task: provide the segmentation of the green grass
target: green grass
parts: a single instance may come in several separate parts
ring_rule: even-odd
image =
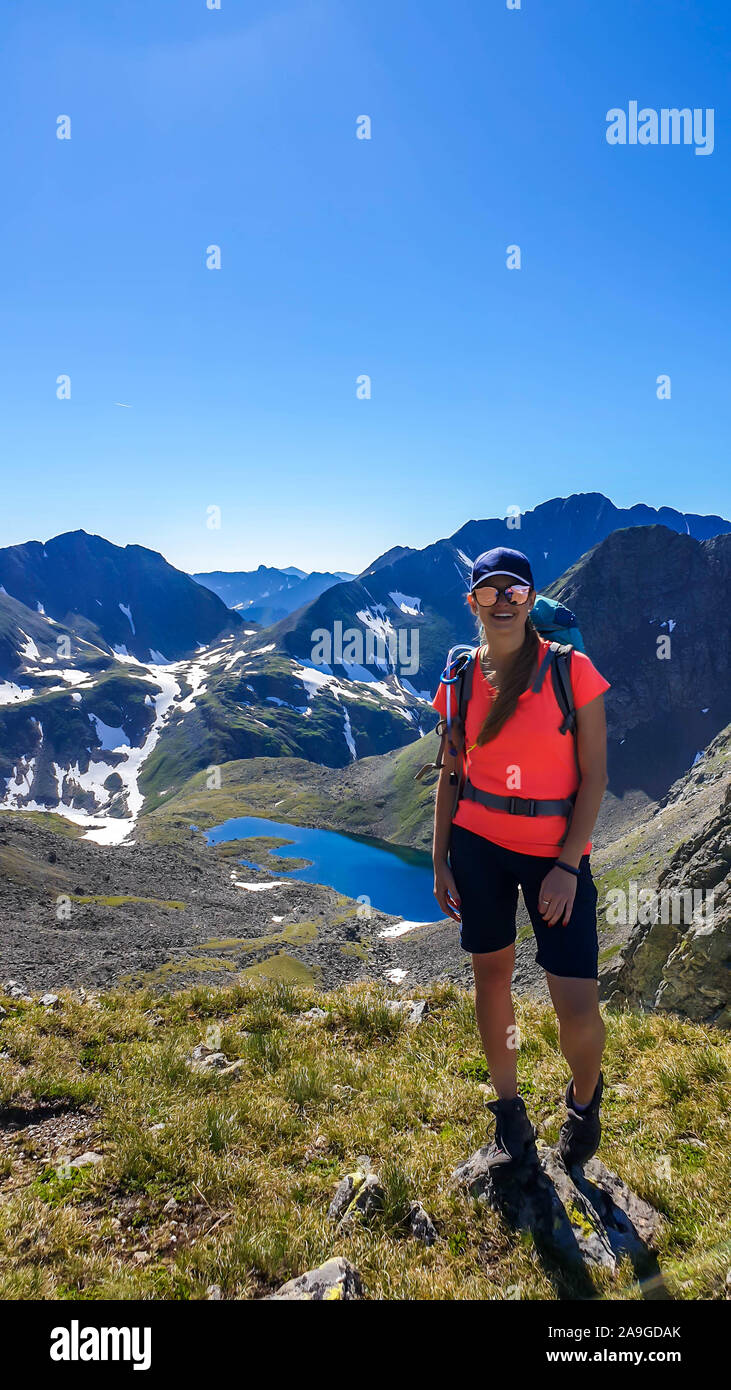
[[[368,795],[349,785],[347,796],[335,800],[330,792],[342,772],[334,768],[327,792],[317,776],[319,769],[302,757],[281,755],[236,758],[223,762],[221,788],[208,788],[206,771],[187,775],[184,758],[176,776],[175,759],[167,742],[167,757],[172,757],[172,767],[141,780],[148,798],[137,826],[137,836],[148,843],[176,843],[191,837],[190,824],[206,829],[238,816],[260,816],[286,823],[346,831],[350,830],[427,850],[430,845],[436,778],[414,781],[419,766],[436,756],[438,741],[432,732],[390,753],[360,758],[356,774],[369,789]],[[246,857],[266,865],[288,869],[288,861],[261,852],[269,845],[288,843],[287,838],[254,837],[254,853],[249,855],[250,839],[236,842],[235,850],[218,848],[225,858]],[[175,794],[160,804],[156,789],[157,783],[179,787]],[[155,751],[144,767],[149,770],[155,762]]]
[[[531,1241],[450,1186],[451,1171],[492,1135],[493,1119],[485,1104],[494,1095],[477,1032],[472,995],[448,983],[423,990],[430,1009],[415,1029],[385,1007],[385,989],[367,982],[322,994],[302,977],[303,968],[282,953],[217,989],[200,985],[176,992],[118,989],[83,1004],[67,990],[55,1011],[3,997],[0,1107],[50,1101],[64,1107],[75,1138],[42,1143],[44,1123],[34,1132],[0,1129],[0,1299],[197,1299],[215,1282],[228,1298],[253,1299],[337,1253],[347,1256],[361,1272],[368,1299],[499,1300],[517,1286],[521,1298],[555,1299],[558,1295]],[[607,1026],[601,1159],[667,1218],[657,1257],[672,1299],[723,1299],[731,1246],[730,1035],[671,1016],[602,1009]],[[515,1002],[521,1042],[517,1057],[521,1093],[546,1142],[554,1142],[564,1113],[562,1099],[569,1071],[558,1049],[555,1015],[549,1005],[521,997]],[[336,1186],[366,1153],[384,1185],[386,1202],[373,1224],[339,1236],[326,1216]],[[185,1063],[192,1046],[204,1041],[244,1064],[232,1077],[193,1074]],[[437,1227],[439,1241],[428,1249],[409,1236],[403,1221],[411,1200],[421,1200]],[[629,1300],[641,1296],[632,1270],[623,1266],[614,1280],[592,1273],[598,1297]],[[70,1172],[62,1162],[89,1147],[102,1154],[103,1163]],[[305,1027],[298,1015],[316,1004],[326,1010],[326,1018]],[[567,1274],[562,1297],[586,1297]]]
[[[32,811],[23,809],[22,811],[2,810],[2,816],[11,820],[27,821],[32,824],[70,839],[80,839],[85,833],[85,827],[69,820],[55,812],[46,812]]]

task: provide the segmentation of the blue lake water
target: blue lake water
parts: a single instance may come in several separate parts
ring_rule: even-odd
[[[433,869],[431,855],[425,852],[391,845],[368,837],[297,826],[268,819],[247,816],[228,820],[204,833],[208,844],[216,844],[256,836],[285,837],[292,842],[273,850],[267,857],[267,868],[278,878],[295,879],[326,885],[353,899],[366,897],[374,909],[397,915],[408,921],[430,922],[439,920],[442,914],[433,892]],[[305,867],[291,872],[279,868],[277,860],[283,857],[304,858],[311,862]],[[256,868],[245,856],[244,845],[239,863]]]

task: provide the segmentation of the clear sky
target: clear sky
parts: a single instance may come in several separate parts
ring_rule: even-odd
[[[519,11],[493,0],[222,0],[218,11],[197,0],[26,0],[4,4],[0,89],[3,95],[2,494],[0,545],[38,539],[76,528],[150,546],[184,570],[253,568],[260,563],[356,571],[393,544],[423,546],[467,521],[577,491],[601,490],[620,506],[638,501],[729,515],[730,314],[728,82],[731,30],[728,0],[523,0]],[[642,106],[715,109],[714,153],[697,156],[694,145],[608,145],[606,112],[634,100]],[[522,269],[506,269],[506,247],[521,246]],[[371,140],[356,139],[356,120],[366,114],[372,122]],[[372,377],[371,400],[355,397],[359,374]],[[670,374],[671,400],[656,399],[659,374]],[[221,270],[206,268],[206,247],[221,247]],[[58,376],[71,377],[71,399],[56,399]],[[71,140],[57,139],[58,116],[71,119]],[[207,527],[209,507],[221,507],[221,529]]]

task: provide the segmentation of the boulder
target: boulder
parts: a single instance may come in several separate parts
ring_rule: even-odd
[[[343,1177],[337,1188],[328,1210],[328,1218],[332,1221],[338,1221],[344,1214],[365,1180],[366,1174],[361,1170],[357,1170]]]
[[[79,1168],[98,1164],[103,1162],[103,1156],[93,1151],[87,1151],[70,1161],[70,1167],[75,1168]]]
[[[349,1233],[358,1219],[368,1223],[382,1209],[385,1193],[375,1173],[369,1173],[359,1185],[358,1189],[339,1222],[337,1228],[340,1233]]]
[[[409,1226],[413,1235],[427,1245],[433,1245],[437,1239],[437,1232],[430,1217],[420,1202],[416,1201],[411,1204],[408,1221]]]
[[[539,1161],[514,1170],[510,1164],[491,1171],[487,1164],[488,1147],[481,1148],[454,1170],[452,1182],[502,1214],[513,1228],[532,1231],[537,1247],[549,1251],[562,1262],[585,1267],[602,1266],[615,1273],[622,1256],[629,1255],[634,1264],[650,1259],[664,1220],[655,1209],[629,1189],[619,1176],[609,1171],[599,1159],[591,1158],[582,1169],[577,1166],[568,1171],[556,1150],[538,1142]]]
[[[363,1294],[362,1282],[359,1273],[349,1261],[341,1256],[327,1261],[322,1265],[290,1280],[273,1294],[267,1296],[267,1300],[355,1300],[361,1298]]]
[[[697,832],[680,846],[658,879],[656,922],[637,922],[621,955],[600,978],[601,995],[610,1004],[676,1012],[692,1020],[730,1029],[729,981],[731,962],[731,893],[729,889],[729,870],[731,866],[731,784],[717,812]],[[700,912],[687,913],[683,894],[698,893]],[[672,918],[677,896],[676,923]]]

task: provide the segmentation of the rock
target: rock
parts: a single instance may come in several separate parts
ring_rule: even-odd
[[[238,1059],[221,1070],[220,1071],[221,1077],[235,1074],[247,1068],[247,1063],[245,1059]]]
[[[406,1023],[411,1025],[419,1023],[428,1009],[428,1002],[424,1000],[404,999],[385,999],[385,1005],[392,1013],[403,1013]]]
[[[332,1221],[338,1221],[345,1212],[365,1180],[365,1172],[357,1170],[342,1179],[337,1188],[328,1210],[328,1218]]]
[[[385,1194],[376,1174],[370,1173],[365,1177],[338,1224],[338,1233],[350,1233],[356,1221],[360,1220],[369,1223],[382,1208]]]
[[[187,1060],[190,1069],[199,1074],[205,1074],[211,1072],[222,1072],[230,1066],[229,1060],[223,1052],[216,1051],[204,1044],[199,1044],[194,1047],[190,1056]]]
[[[50,993],[46,993],[41,997],[39,1002],[41,1006],[48,1008],[55,1008],[59,1003],[59,998],[56,994]]]
[[[555,1150],[538,1143],[539,1164],[508,1172],[503,1168],[490,1173],[486,1161],[488,1148],[481,1148],[456,1168],[452,1176],[453,1184],[465,1188],[471,1196],[501,1212],[512,1228],[531,1230],[537,1245],[549,1248],[554,1255],[573,1265],[602,1266],[614,1273],[623,1254],[629,1254],[633,1261],[649,1257],[663,1223],[659,1213],[631,1190],[595,1157],[569,1173]]]
[[[20,1000],[25,1003],[32,1003],[32,997],[26,993],[25,988],[16,981],[11,980],[6,983],[4,988],[4,992],[8,997]]]
[[[655,922],[636,922],[620,957],[600,977],[600,993],[610,1004],[670,1011],[723,1028],[731,1028],[728,984],[731,961],[731,896],[728,873],[731,868],[731,784],[718,810],[697,832],[679,846],[671,860],[658,877],[654,907]]]
[[[319,1007],[314,1007],[298,1015],[298,1020],[308,1026],[314,1022],[327,1018],[327,1012]]]
[[[418,1024],[423,1018],[429,1008],[427,1000],[413,1000],[411,1011],[406,1021],[412,1025]]]
[[[219,1301],[223,1300],[223,1293],[221,1287],[216,1284],[211,1284],[206,1291],[206,1297],[208,1301]]]
[[[437,1238],[437,1232],[431,1219],[419,1201],[412,1203],[409,1214],[409,1225],[414,1236],[428,1245],[434,1244]]]
[[[0,1018],[8,1016],[7,1015],[7,1011],[2,1007],[4,1006],[0,1005]]]
[[[267,1300],[355,1300],[361,1298],[363,1294],[362,1282],[359,1273],[349,1261],[341,1256],[329,1260],[319,1267],[290,1280],[273,1294],[267,1296]]]
[[[79,1168],[100,1163],[104,1161],[103,1156],[93,1151],[86,1151],[71,1161],[70,1166],[74,1168]]]

